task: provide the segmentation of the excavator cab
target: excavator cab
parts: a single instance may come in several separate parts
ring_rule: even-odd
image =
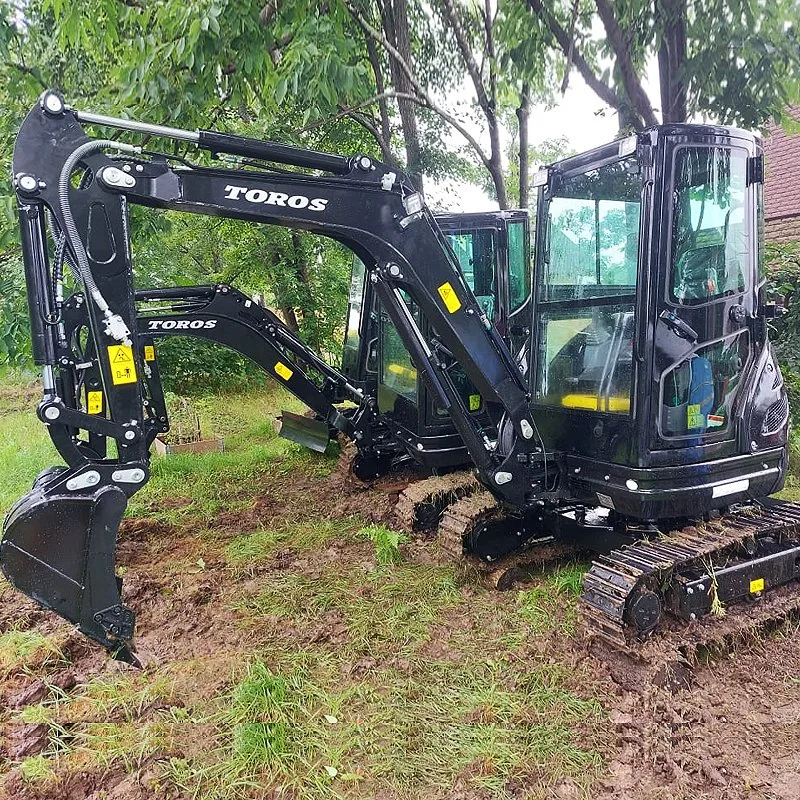
[[[390,419],[401,443],[416,463],[425,468],[447,468],[469,463],[469,455],[446,410],[440,407],[419,374],[398,330],[376,296],[363,262],[354,257],[341,370],[351,382],[375,394],[379,413]],[[487,318],[526,365],[532,270],[529,240],[529,215],[525,210],[436,215],[436,220],[454,254],[466,282]],[[484,418],[488,430],[492,424],[486,416],[481,396],[462,371],[454,368],[453,377],[464,404],[471,414]],[[426,337],[434,333],[412,299],[406,294],[403,299]]]
[[[548,450],[566,453],[565,478],[573,495],[641,519],[687,516],[725,496],[733,500],[766,495],[783,481],[788,403],[773,352],[766,338],[767,317],[760,249],[762,160],[760,144],[753,135],[731,129],[669,125],[554,163],[540,177],[534,313],[537,322],[532,340],[531,388],[537,424]]]

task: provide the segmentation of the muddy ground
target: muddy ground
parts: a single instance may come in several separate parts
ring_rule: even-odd
[[[505,784],[500,797],[686,798],[799,800],[800,796],[800,629],[792,622],[691,667],[677,666],[681,655],[666,645],[646,664],[593,648],[579,635],[556,628],[526,642],[516,656],[567,665],[578,676],[572,689],[580,696],[598,698],[603,710],[599,719],[576,729],[602,758],[590,777],[543,777],[536,769]],[[196,536],[196,522],[169,523],[148,514],[124,521],[117,556],[125,574],[124,602],[136,609],[138,651],[145,665],[144,682],[168,674],[172,682],[168,705],[190,708],[196,695],[209,696],[223,687],[231,665],[242,660],[252,641],[264,635],[332,651],[353,635],[335,606],[300,625],[266,613],[250,631],[244,629],[230,600],[286,571],[314,580],[337,563],[370,563],[376,554],[370,541],[328,541],[312,556],[287,544],[253,567],[232,571],[223,553],[233,534],[310,513],[335,521],[356,513],[368,521],[387,522],[408,476],[393,476],[365,488],[338,469],[319,478],[299,471],[248,494],[235,510],[219,512],[207,525],[217,536]],[[0,598],[0,631],[36,629],[58,641],[62,656],[49,663],[45,653],[39,661],[0,674],[3,724],[0,767],[6,769],[0,793],[6,798],[33,799],[188,797],[190,792],[162,778],[162,766],[172,758],[189,758],[206,747],[206,732],[200,723],[192,733],[183,732],[175,749],[149,752],[134,765],[112,760],[105,768],[73,761],[47,781],[24,780],[20,764],[51,746],[52,729],[22,713],[50,697],[66,697],[99,676],[126,674],[131,668],[112,661],[63,623],[3,586]],[[420,650],[422,657],[439,660],[458,659],[457,637],[470,634],[474,619],[444,615],[431,628],[430,638]],[[405,669],[387,653],[379,652],[347,666],[343,681],[361,672]],[[113,709],[105,718],[122,725],[154,719],[167,703],[156,696],[121,717]],[[497,796],[463,774],[435,796],[464,799]],[[403,558],[422,567],[442,558],[432,543],[418,539],[402,546]],[[514,592],[493,595],[498,627],[514,606]],[[366,781],[341,791],[347,796],[391,797]],[[174,663],[194,665],[186,675],[169,672]],[[252,792],[254,797],[288,796],[264,789]],[[467,596],[473,590],[467,576],[458,589]]]

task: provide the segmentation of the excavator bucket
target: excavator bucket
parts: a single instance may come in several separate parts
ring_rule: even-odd
[[[317,452],[324,453],[330,440],[330,426],[325,422],[283,410],[281,416],[280,436]]]
[[[18,589],[46,608],[55,612],[76,625],[81,632],[105,646],[115,658],[134,664],[139,664],[129,646],[134,630],[134,613],[120,602],[121,580],[115,576],[116,535],[127,503],[126,494],[114,485],[70,489],[73,471],[52,469],[41,474],[30,491],[13,506],[6,518],[0,543],[0,564],[7,579]]]

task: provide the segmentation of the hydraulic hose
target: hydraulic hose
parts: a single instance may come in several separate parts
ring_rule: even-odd
[[[131,345],[130,331],[120,316],[112,313],[105,299],[97,286],[91,271],[87,254],[79,235],[70,206],[69,190],[72,173],[79,162],[91,153],[108,148],[113,148],[126,153],[136,153],[140,150],[135,146],[110,140],[92,140],[81,145],[70,154],[63,165],[59,178],[58,187],[59,200],[66,239],[74,256],[74,266],[79,274],[87,293],[93,300],[103,315],[107,335],[129,346]]]

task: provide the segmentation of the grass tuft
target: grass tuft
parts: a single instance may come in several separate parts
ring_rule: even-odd
[[[0,673],[5,673],[45,666],[52,663],[64,660],[63,654],[54,640],[43,635],[34,629],[27,630],[12,630],[0,635]]]
[[[384,566],[397,563],[401,560],[400,545],[408,542],[408,538],[404,533],[390,529],[382,525],[372,525],[363,528],[358,532],[359,536],[369,539],[375,545],[376,560],[379,565]]]

